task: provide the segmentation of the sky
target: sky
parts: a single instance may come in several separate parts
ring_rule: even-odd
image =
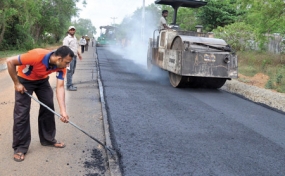
[[[100,35],[100,26],[110,25],[114,22],[112,18],[116,18],[114,23],[118,24],[121,23],[124,17],[128,15],[132,15],[132,14],[137,8],[142,7],[143,3],[143,0],[86,0],[87,2],[86,8],[82,6],[82,0],[81,1],[77,3],[77,7],[81,9],[79,12],[79,18],[89,19],[93,22],[92,23],[96,28],[97,32],[96,36]],[[152,3],[156,0],[145,0],[145,4],[146,6]]]

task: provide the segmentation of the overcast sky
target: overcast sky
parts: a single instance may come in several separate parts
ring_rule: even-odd
[[[86,0],[87,2],[87,6],[83,8],[82,2],[77,3],[77,7],[81,9],[80,14],[80,18],[89,19],[91,20],[93,24],[96,28],[97,32],[96,36],[100,35],[100,31],[99,27],[102,26],[107,25],[111,25],[114,21],[110,18],[116,17],[115,21],[116,23],[120,23],[126,15],[131,15],[137,8],[142,7],[143,3],[143,0]],[[156,0],[145,0],[145,2],[146,6],[152,3]]]

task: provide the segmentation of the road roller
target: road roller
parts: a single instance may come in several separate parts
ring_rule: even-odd
[[[214,38],[213,33],[203,33],[201,24],[196,26],[197,31],[186,31],[180,30],[179,26],[176,22],[177,13],[179,7],[195,8],[202,7],[208,3],[204,1],[194,0],[156,0],[155,3],[158,4],[171,5],[174,9],[174,14],[173,21],[170,25],[171,29],[163,30],[154,30],[152,38],[149,39],[147,58],[147,65],[149,70],[152,70],[158,67],[164,70],[168,71],[171,85],[176,88],[183,87],[191,87],[196,88],[200,87],[217,89],[223,86],[227,80],[231,80],[233,78],[237,78],[238,72],[237,56],[228,44],[222,39]]]

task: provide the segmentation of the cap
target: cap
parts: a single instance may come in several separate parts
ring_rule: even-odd
[[[71,26],[68,28],[68,30],[73,29],[77,29],[73,26]]]

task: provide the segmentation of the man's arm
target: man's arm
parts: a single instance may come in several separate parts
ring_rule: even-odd
[[[68,123],[69,119],[69,117],[66,112],[65,98],[64,81],[65,80],[57,79],[56,92],[58,102],[60,109],[60,115],[62,116],[60,120],[65,123]]]
[[[80,51],[78,50],[77,49],[77,54],[80,60],[82,60],[82,56]]]
[[[77,53],[79,60],[82,60],[81,50],[78,48],[77,49]],[[81,46],[79,42],[76,42],[76,44],[78,47],[82,47]],[[77,40],[77,39],[76,38],[76,40]],[[75,54],[75,53],[74,52],[74,54]]]
[[[7,59],[7,67],[9,74],[12,79],[14,83],[15,90],[23,94],[26,90],[27,91],[23,85],[19,82],[16,70],[16,66],[19,65],[21,65],[18,59],[19,56],[14,56]]]
[[[163,24],[165,30],[166,29],[171,29],[165,24]]]

